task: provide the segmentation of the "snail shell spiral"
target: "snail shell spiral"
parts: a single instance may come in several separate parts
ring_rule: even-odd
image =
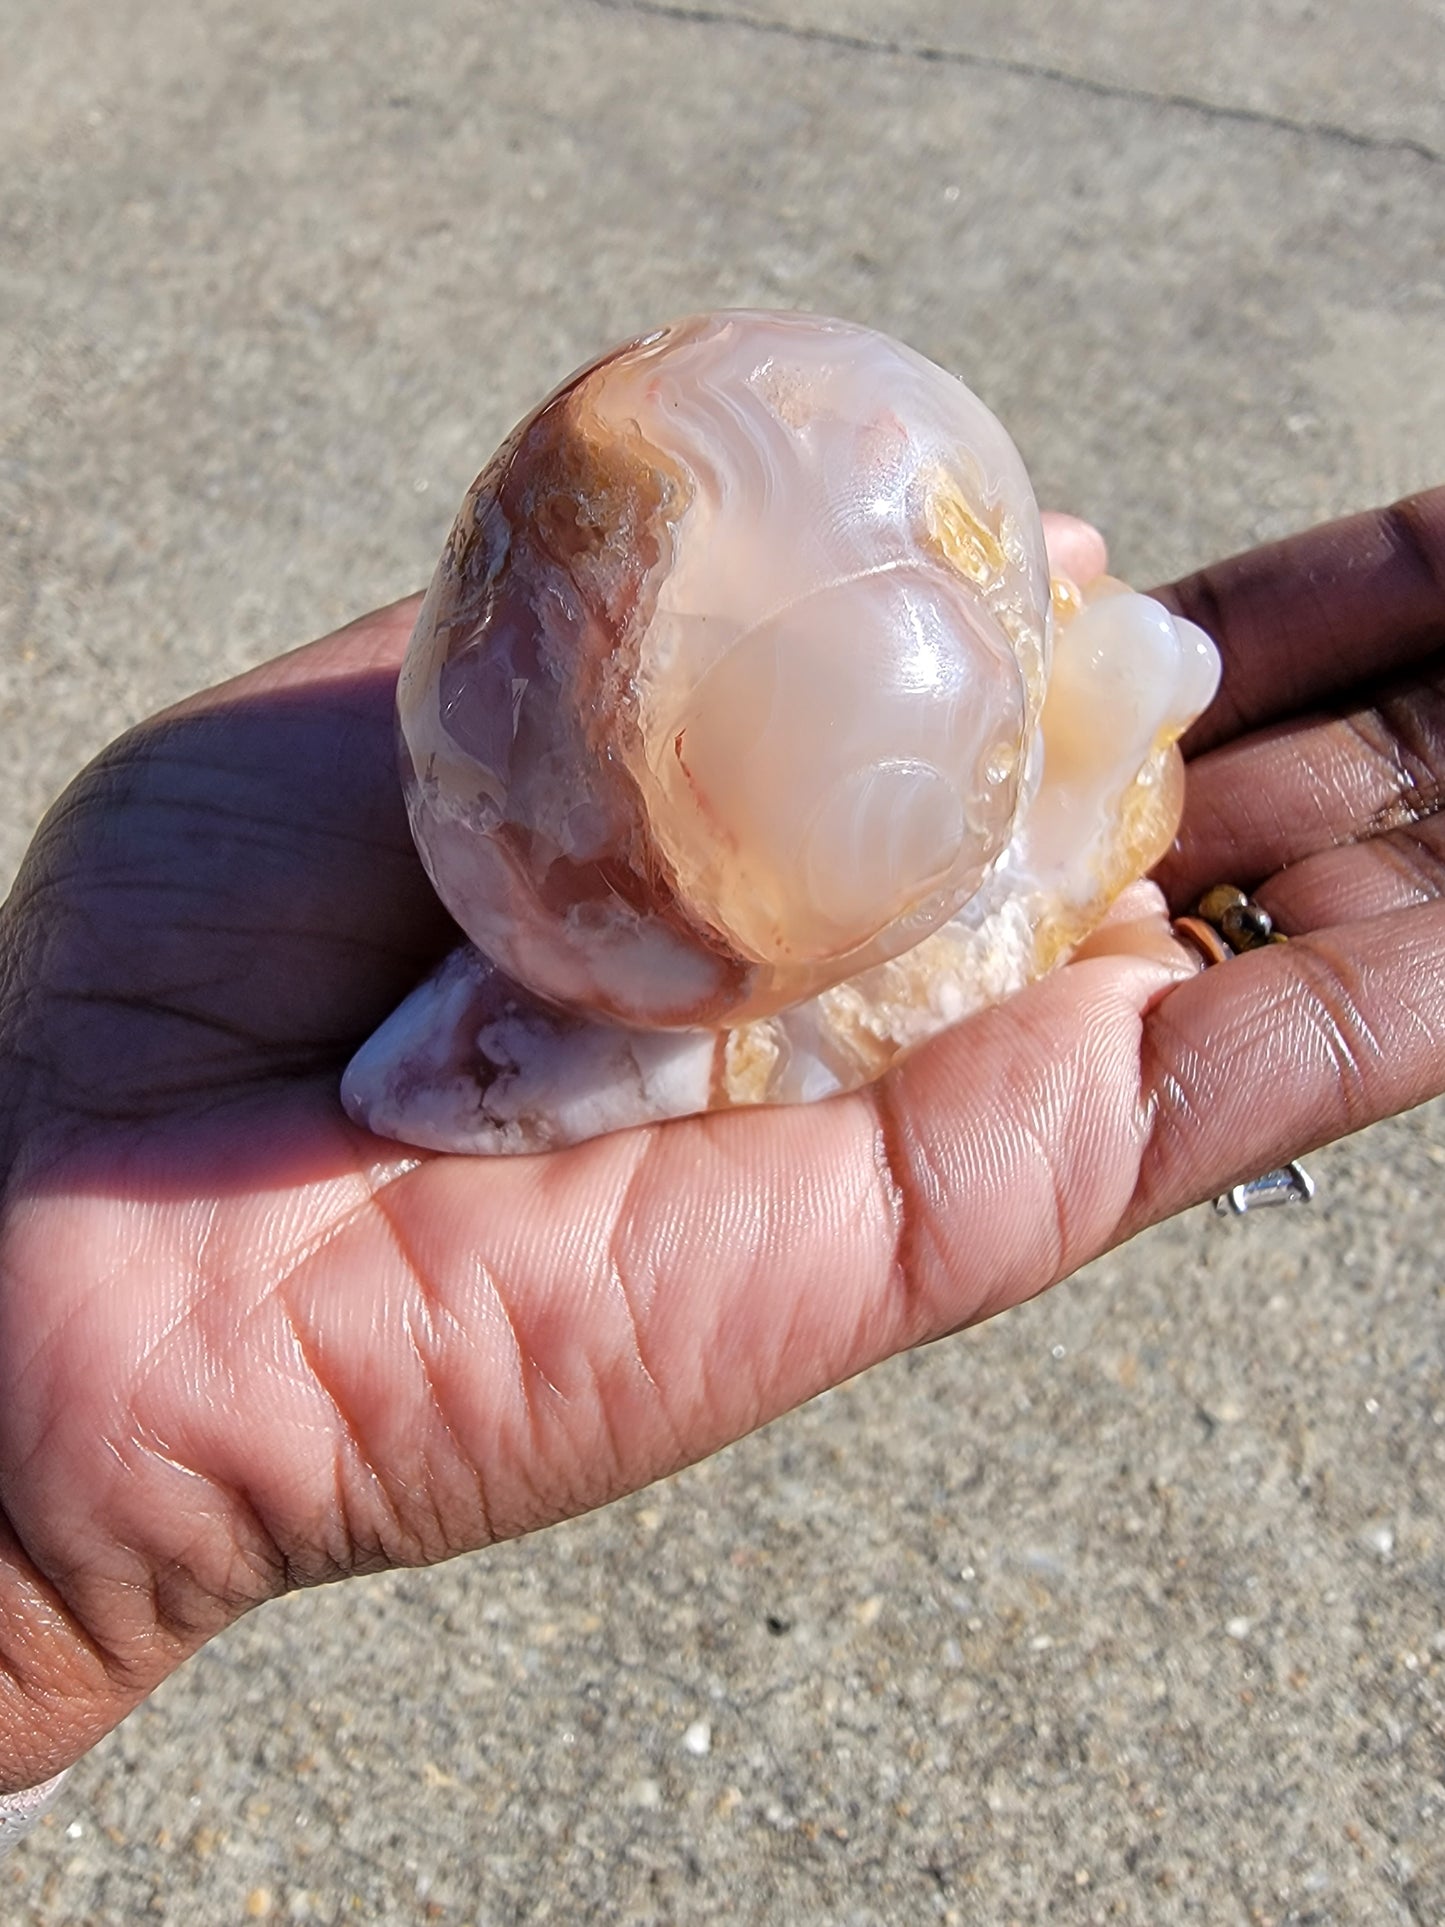
[[[837,320],[735,311],[692,318],[620,347],[572,377],[516,429],[466,496],[423,606],[398,687],[403,779],[415,841],[438,892],[471,941],[357,1055],[342,1089],[351,1113],[381,1132],[425,1145],[485,1151],[540,1149],[648,1119],[738,1103],[806,1100],[865,1082],[926,1034],[1020,986],[1065,956],[1173,836],[1183,790],[1175,739],[1212,694],[1218,664],[1203,634],[1113,582],[1089,602],[1049,577],[1040,518],[1022,461],[1002,426],[961,382],[898,342]]]

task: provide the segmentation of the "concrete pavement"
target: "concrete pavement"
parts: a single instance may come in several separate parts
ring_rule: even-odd
[[[82,760],[134,717],[424,581],[464,486],[512,420],[578,360],[633,329],[699,307],[749,302],[833,310],[896,332],[962,374],[1013,428],[1045,500],[1095,516],[1138,581],[1439,479],[1445,464],[1445,26],[1430,0],[985,5],[849,0],[593,0],[272,1],[8,0],[0,123],[0,872],[10,873],[41,810]],[[1038,1305],[826,1397],[717,1460],[599,1516],[435,1573],[367,1581],[269,1608],[210,1648],[77,1770],[55,1817],[0,1873],[0,1918],[28,1923],[520,1922],[1414,1923],[1445,1921],[1445,1334],[1439,1253],[1445,1114],[1433,1107],[1314,1160],[1323,1198],[1311,1212],[1226,1224],[1199,1212],[1136,1242]]]

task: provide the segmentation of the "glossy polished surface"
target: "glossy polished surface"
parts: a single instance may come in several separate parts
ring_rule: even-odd
[[[680,322],[581,371],[520,428],[470,491],[433,584],[403,675],[400,704],[414,832],[441,894],[469,936],[522,983],[565,1004],[645,1025],[715,1023],[775,1009],[914,944],[970,896],[1009,841],[1047,675],[1049,585],[1037,510],[1020,459],[1002,428],[963,384],[897,342],[845,323],[789,314],[730,313]]]
[[[416,843],[443,900],[472,940],[356,1056],[342,1089],[349,1110],[375,1130],[426,1146],[487,1152],[546,1149],[644,1121],[737,1105],[811,1101],[864,1084],[942,1027],[1015,991],[1062,961],[1169,844],[1183,799],[1176,739],[1213,694],[1219,664],[1206,636],[1119,582],[1050,581],[1039,513],[1019,456],[1001,425],[958,380],[895,341],[847,323],[793,314],[733,312],[687,320],[615,350],[576,374],[518,428],[468,492],[421,613],[399,687],[404,779]]]

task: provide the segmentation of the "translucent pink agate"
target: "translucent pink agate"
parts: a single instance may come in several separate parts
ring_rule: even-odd
[[[960,382],[899,343],[844,322],[740,311],[691,319],[615,351],[573,377],[519,427],[467,494],[422,610],[398,688],[404,784],[418,849],[443,900],[471,939],[357,1053],[342,1085],[348,1111],[377,1132],[431,1148],[489,1153],[546,1149],[640,1122],[745,1104],[809,1101],[861,1085],[940,1028],[1015,991],[1066,957],[1173,837],[1183,792],[1177,738],[1214,693],[1218,659],[1204,633],[1113,581],[1088,593],[1049,578],[1039,516],[1019,455],[1001,426]]]

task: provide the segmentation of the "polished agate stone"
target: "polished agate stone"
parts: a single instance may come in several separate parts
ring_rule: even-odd
[[[943,1026],[1016,990],[1066,957],[1173,837],[1183,792],[1176,738],[1213,695],[1218,660],[1203,633],[1112,580],[1088,591],[1050,579],[1038,511],[1018,451],[987,408],[955,378],[897,342],[838,320],[737,311],[690,319],[617,349],[572,377],[516,430],[468,492],[425,601],[399,683],[402,774],[416,844],[438,892],[470,940],[358,1054],[342,1087],[351,1114],[377,1131],[428,1147],[493,1152],[552,1148],[633,1123],[742,1104],[805,1101],[859,1086]]]

